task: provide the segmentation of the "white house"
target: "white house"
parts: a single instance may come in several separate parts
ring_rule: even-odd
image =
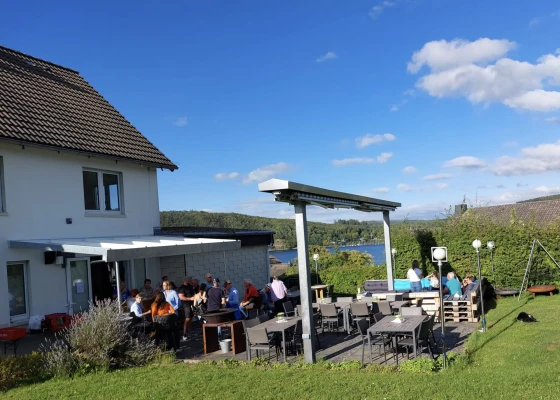
[[[195,238],[184,235],[154,235],[160,232],[157,168],[175,171],[176,166],[139,132],[91,86],[76,71],[0,46],[0,300],[0,323],[0,327],[26,323],[30,315],[42,315],[61,312],[72,314],[87,307],[91,299],[110,297],[116,277],[126,281],[129,289],[142,286],[146,277],[157,283],[163,275],[169,275],[179,283],[184,275],[204,276],[205,272],[220,273],[225,266],[223,278],[233,279],[239,287],[243,277],[252,275],[260,285],[268,280],[268,254],[264,243],[244,247],[238,238],[211,237]],[[251,259],[262,260],[253,265]]]

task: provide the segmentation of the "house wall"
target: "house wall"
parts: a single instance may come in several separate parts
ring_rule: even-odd
[[[243,293],[243,279],[247,278],[252,280],[254,285],[259,289],[266,285],[269,281],[270,277],[270,270],[268,252],[268,246],[247,246],[236,250],[193,254],[184,256],[162,257],[160,259],[161,276],[167,275],[178,287],[182,284],[184,277],[192,275],[195,278],[199,279],[200,283],[206,283],[205,276],[209,271],[215,277],[220,278],[222,287],[226,279],[231,279],[234,286]]]
[[[152,235],[154,227],[159,227],[159,210],[156,169],[129,163],[111,161],[104,159],[40,149],[10,145],[0,143],[0,156],[3,160],[3,174],[5,187],[6,213],[0,214],[0,296],[7,299],[8,293],[6,264],[11,261],[27,261],[27,289],[30,315],[67,311],[66,277],[64,268],[54,265],[45,265],[43,251],[8,248],[8,240],[72,238],[137,235]],[[125,215],[112,217],[86,216],[84,206],[82,171],[84,167],[118,172],[122,173],[123,200]],[[10,324],[8,301],[1,300],[0,305],[0,327]],[[150,262],[151,268],[156,273],[159,269],[158,262]],[[72,218],[72,224],[66,224],[66,218]]]

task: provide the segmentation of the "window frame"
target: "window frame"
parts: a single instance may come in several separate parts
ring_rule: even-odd
[[[7,267],[11,265],[23,265],[24,287],[25,312],[24,314],[20,314],[13,316],[9,314],[10,322],[12,323],[29,319],[30,313],[29,293],[28,286],[28,261],[9,261],[6,265]],[[7,272],[8,268],[6,268],[6,278],[8,277]],[[9,286],[8,289],[9,292]]]
[[[4,177],[4,169],[3,158],[0,154],[0,215],[4,215],[7,213],[6,206],[5,188]]]
[[[125,216],[123,181],[123,172],[92,168],[84,167],[82,169],[82,177],[83,203],[86,216],[114,216],[116,217]],[[98,187],[97,200],[100,210],[89,210],[84,207],[86,207],[85,190],[83,186],[84,182],[84,172],[92,172],[97,174],[97,181]],[[119,210],[105,210],[105,187],[103,183],[103,177],[105,174],[117,176],[118,184],[118,194]]]

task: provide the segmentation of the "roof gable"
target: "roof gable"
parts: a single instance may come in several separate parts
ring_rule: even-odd
[[[123,160],[174,170],[178,168],[111,105],[76,71],[0,46],[0,140],[77,152]]]

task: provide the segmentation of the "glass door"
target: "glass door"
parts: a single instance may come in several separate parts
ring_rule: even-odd
[[[91,299],[91,275],[89,259],[69,259],[66,266],[67,274],[68,297],[69,303],[68,307],[70,315],[75,315],[81,312],[89,309],[89,303]]]
[[[10,320],[14,321],[28,318],[27,286],[26,263],[19,263],[9,263],[7,266],[8,292],[10,315]]]

